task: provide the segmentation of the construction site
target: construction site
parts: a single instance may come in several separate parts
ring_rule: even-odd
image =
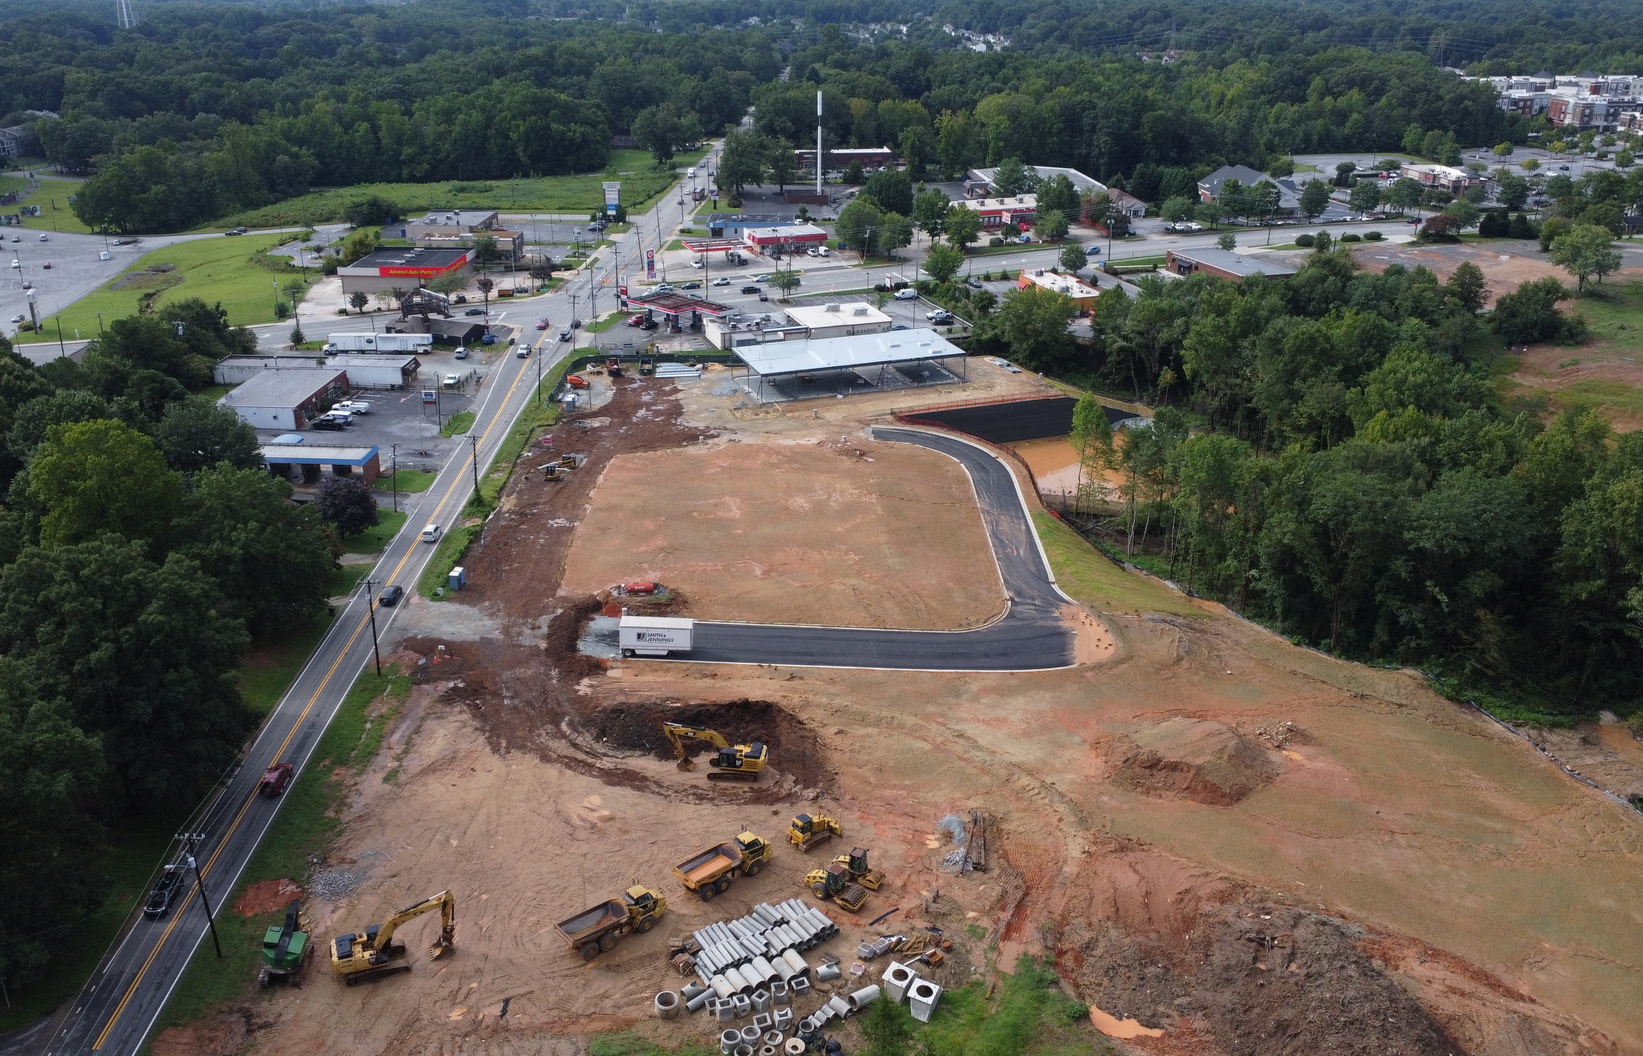
[[[253,990],[241,1006],[157,1037],[155,1054],[587,1053],[599,1036],[624,1032],[661,1048],[742,1056],[861,1051],[874,1005],[900,1003],[936,1053],[961,1052],[940,1029],[1001,999],[1014,975],[1038,964],[1077,1013],[1017,1050],[1242,1056],[1643,1054],[1643,818],[1622,799],[1643,775],[1643,748],[1615,724],[1531,740],[1430,690],[1420,674],[1337,662],[1105,558],[1041,510],[1027,463],[983,443],[1012,477],[1055,584],[1068,659],[1040,670],[889,670],[875,664],[818,666],[601,655],[585,644],[591,623],[636,614],[662,621],[966,633],[1001,624],[1015,603],[972,471],[941,452],[873,436],[954,389],[757,405],[714,366],[692,379],[591,377],[592,409],[566,416],[527,452],[465,563],[469,586],[444,601],[407,600],[383,657],[417,673],[408,701],[391,713],[378,757],[350,789],[331,856],[279,890],[302,906],[270,941],[269,964],[299,964],[291,933],[314,934],[305,985]],[[1043,380],[973,358],[959,398],[1001,401],[1054,394]],[[538,471],[548,451],[579,456],[568,473]],[[1569,751],[1597,784],[1570,776]]]

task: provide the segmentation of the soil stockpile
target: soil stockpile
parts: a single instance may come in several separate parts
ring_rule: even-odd
[[[1227,805],[1241,801],[1254,790],[1270,782],[1281,769],[1272,752],[1225,725],[1212,721],[1178,717],[1143,726],[1117,741],[1110,754],[1114,765],[1114,782],[1151,795],[1173,795],[1210,805]]]

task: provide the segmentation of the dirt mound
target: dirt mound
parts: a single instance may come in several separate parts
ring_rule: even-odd
[[[1111,924],[1082,944],[1076,980],[1080,996],[1114,1017],[1131,1019],[1169,1034],[1190,1030],[1209,1035],[1218,1050],[1237,1056],[1308,1056],[1326,1052],[1338,1056],[1451,1056],[1461,1050],[1423,1008],[1359,948],[1364,930],[1332,917],[1293,907],[1257,903],[1211,907],[1198,916],[1183,937],[1139,939]]]
[[[1281,764],[1271,751],[1229,727],[1213,721],[1174,716],[1139,728],[1117,741],[1109,752],[1115,783],[1150,795],[1183,797],[1206,805],[1231,805],[1276,778]]]
[[[290,880],[282,880],[256,882],[247,887],[232,907],[232,912],[244,916],[251,916],[284,911],[292,900],[304,897],[303,887]]]
[[[770,767],[807,787],[823,787],[827,771],[820,742],[812,729],[781,706],[769,701],[744,699],[716,703],[628,702],[613,704],[571,719],[590,739],[615,749],[647,752],[659,759],[673,759],[673,749],[661,726],[669,721],[716,730],[734,745],[761,741],[769,747]],[[687,742],[686,749],[693,757],[713,750],[706,742]]]

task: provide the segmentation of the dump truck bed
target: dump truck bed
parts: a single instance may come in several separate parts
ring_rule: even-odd
[[[576,947],[599,936],[612,927],[627,922],[627,909],[622,901],[613,899],[593,907],[557,924],[557,929],[572,947]]]
[[[714,847],[691,858],[675,867],[676,874],[690,887],[713,880],[738,865],[741,860],[740,850],[733,844],[725,843]]]

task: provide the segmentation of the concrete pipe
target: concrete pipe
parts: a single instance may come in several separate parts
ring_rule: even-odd
[[[720,1050],[726,1056],[730,1056],[741,1043],[740,1032],[735,1029],[726,1029],[721,1032],[720,1039]]]
[[[754,957],[751,963],[760,975],[762,984],[777,978],[777,973],[769,960],[761,955]]]
[[[765,1013],[771,1008],[771,996],[768,990],[761,987],[753,992],[750,996],[754,1010],[758,1013]]]
[[[778,1056],[779,1050],[777,1046],[767,1044],[760,1047],[758,1051],[758,1056]]]
[[[759,1027],[751,1026],[745,1026],[740,1029],[740,1041],[745,1044],[754,1045],[761,1043],[762,1035],[763,1031]]]
[[[737,1046],[734,1051],[733,1056],[754,1056],[755,1050],[753,1046],[744,1043]]]
[[[850,1002],[842,996],[838,995],[833,995],[829,1000],[827,1007],[837,1016],[841,1019],[848,1014],[852,1009]]]
[[[711,1001],[718,1001],[712,990],[704,990],[685,1001],[687,1010],[693,1013],[700,1011]],[[710,1008],[710,1012],[716,1011],[716,1005]]]
[[[810,967],[803,957],[795,950],[788,950],[783,954],[783,958],[793,969],[798,976],[807,976],[810,971]]]
[[[751,1001],[746,995],[740,994],[734,994],[730,1000],[734,1011],[735,1018],[743,1018],[750,1014],[751,1010]]]
[[[695,982],[691,982],[684,985],[681,990],[681,996],[683,1000],[688,1001],[698,995],[707,991],[710,987]]]
[[[732,994],[744,992],[750,988],[740,968],[736,967],[728,967],[722,974],[722,978],[726,980]]]
[[[829,963],[819,966],[816,970],[816,980],[824,982],[839,979],[842,973],[837,963]]]
[[[859,1012],[879,998],[881,993],[880,987],[876,985],[869,985],[850,994],[848,999],[854,1011]]]
[[[722,973],[713,977],[710,982],[712,989],[719,998],[727,999],[738,990],[737,986],[731,982],[725,974]]]
[[[781,1030],[769,1030],[764,1036],[764,1044],[774,1047],[780,1047],[783,1040],[783,1036]]]
[[[784,1056],[803,1056],[806,1050],[806,1046],[804,1041],[798,1038],[789,1038],[783,1044],[783,1050]]]
[[[677,1016],[680,1006],[680,998],[678,994],[672,991],[661,991],[654,996],[654,1008],[657,1016],[662,1019],[669,1020]]]
[[[777,981],[770,984],[771,1001],[774,1006],[784,1006],[790,1003],[791,997],[788,985],[785,981]]]
[[[798,974],[792,966],[784,958],[778,957],[772,963],[778,978],[782,984],[789,984]]]

